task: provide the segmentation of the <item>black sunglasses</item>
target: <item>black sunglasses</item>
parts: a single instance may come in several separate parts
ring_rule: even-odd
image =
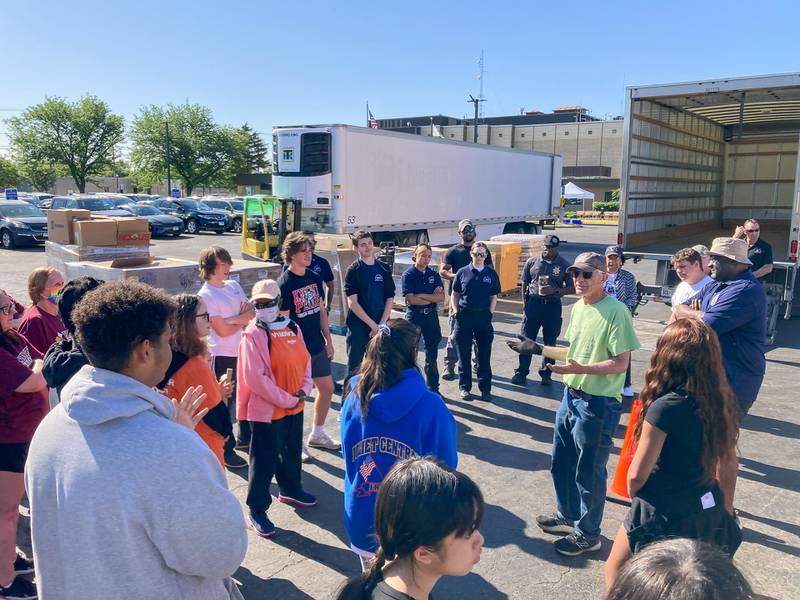
[[[253,306],[256,310],[260,310],[274,307],[278,305],[280,301],[280,296],[279,296],[272,300],[261,300],[253,302]]]
[[[7,315],[10,315],[14,314],[15,310],[15,304],[11,303],[4,306],[0,307],[0,312]]]
[[[578,279],[582,275],[584,279],[589,280],[587,279],[591,279],[593,275],[593,271],[582,271],[574,270],[570,272],[573,279]]]
[[[467,227],[463,229],[461,233],[464,234],[476,233],[476,229],[473,227]]]
[[[195,318],[203,318],[208,322],[210,322],[210,316],[208,312],[203,312],[205,313],[199,313],[195,315]]]

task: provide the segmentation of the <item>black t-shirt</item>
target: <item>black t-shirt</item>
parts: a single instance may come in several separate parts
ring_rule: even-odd
[[[671,504],[683,505],[685,499],[698,498],[707,487],[702,461],[703,443],[703,429],[698,413],[696,401],[684,393],[672,392],[655,399],[645,415],[645,421],[667,434],[655,466],[646,482],[636,494],[656,506],[661,506],[666,512]]]
[[[313,356],[321,352],[326,345],[322,334],[320,313],[324,298],[323,283],[319,275],[307,268],[303,276],[296,275],[288,270],[282,273],[277,282],[281,291],[281,310],[288,310],[290,319],[296,322],[301,329],[308,352]]]
[[[754,272],[766,265],[773,263],[773,258],[772,249],[770,245],[762,239],[759,239],[755,244],[748,249],[748,258],[753,263],[751,269]]]
[[[452,266],[452,273],[455,274],[462,268],[471,263],[471,257],[470,252],[472,246],[467,247],[462,243],[453,246],[446,251],[444,258],[444,264]],[[490,252],[487,247],[487,255],[484,261],[484,265],[494,268]],[[452,291],[452,279],[448,285],[448,291]]]
[[[312,254],[311,262],[308,268],[322,278],[323,282],[328,283],[334,281],[334,276],[329,263],[326,259],[315,254]],[[288,270],[288,265],[283,264],[281,268],[282,273]]]

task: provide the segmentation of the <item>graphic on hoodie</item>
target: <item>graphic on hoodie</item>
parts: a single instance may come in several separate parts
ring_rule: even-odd
[[[376,494],[384,477],[373,457],[372,453],[388,455],[398,460],[416,457],[416,452],[408,445],[392,438],[383,436],[376,436],[363,439],[354,445],[352,449],[352,459],[355,464],[360,457],[365,457],[358,468],[359,473],[364,482],[355,488],[356,497],[365,497]],[[373,477],[373,470],[376,475]]]
[[[359,473],[363,479],[363,483],[354,489],[356,497],[362,498],[377,494],[379,488],[383,480],[384,476],[380,471],[377,464],[370,454],[369,454],[359,467]],[[375,471],[375,477],[370,478]]]

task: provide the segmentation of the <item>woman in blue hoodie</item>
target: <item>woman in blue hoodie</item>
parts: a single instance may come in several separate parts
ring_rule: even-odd
[[[391,319],[377,328],[378,332],[370,341],[359,372],[350,382],[350,392],[343,403],[341,434],[346,473],[344,499],[345,527],[351,542],[351,549],[361,558],[364,569],[378,547],[374,531],[374,510],[377,493],[383,479],[397,460],[420,456],[433,455],[454,469],[457,465],[456,428],[454,419],[439,395],[430,391],[416,364],[416,357],[420,336],[419,328],[404,319]]]

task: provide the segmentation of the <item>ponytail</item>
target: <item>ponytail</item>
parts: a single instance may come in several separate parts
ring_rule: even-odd
[[[375,393],[392,387],[400,381],[403,371],[410,368],[416,368],[416,356],[420,333],[417,327],[404,319],[391,319],[378,327],[378,333],[370,340],[359,371],[361,375],[354,392],[360,403],[362,419],[366,419],[372,397]]]
[[[382,579],[382,570],[386,562],[386,556],[383,548],[379,547],[371,564],[369,570],[356,577],[354,577],[347,581],[337,594],[334,600],[370,600],[374,589]]]

